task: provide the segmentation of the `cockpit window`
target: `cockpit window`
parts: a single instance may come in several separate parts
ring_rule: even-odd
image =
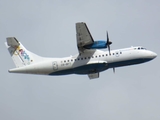
[[[140,47],[136,48],[133,49],[137,50],[135,49],[142,50],[140,49],[145,50],[146,50],[146,48]]]
[[[141,49],[147,50],[146,49],[146,48],[141,47]]]

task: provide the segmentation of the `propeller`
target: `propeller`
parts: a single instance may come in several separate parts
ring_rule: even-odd
[[[109,55],[111,55],[110,50],[110,46],[112,43],[109,39],[108,31],[106,31],[107,42],[107,46],[109,53]],[[113,71],[115,74],[115,68],[113,66]]]
[[[112,43],[113,42],[109,41],[109,38],[108,31],[106,31],[107,42],[107,46],[109,53],[109,55],[111,55],[110,50],[110,46]]]

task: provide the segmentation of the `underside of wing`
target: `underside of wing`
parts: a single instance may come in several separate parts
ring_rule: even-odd
[[[91,45],[95,42],[94,41],[86,24],[87,23],[79,22],[81,23],[76,23],[76,30],[77,44],[78,49],[81,54],[82,51],[83,53],[85,49],[84,46]]]

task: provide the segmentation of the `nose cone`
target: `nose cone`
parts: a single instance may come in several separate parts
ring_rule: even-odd
[[[151,58],[153,59],[157,57],[157,54],[153,52],[151,52],[150,55]]]
[[[146,50],[144,51],[143,51],[141,55],[143,60],[145,60],[142,62],[147,62],[151,60],[152,60],[157,57],[157,54],[151,51],[147,50]]]
[[[151,60],[157,57],[157,54],[154,52],[150,51],[146,51],[146,54],[144,54],[146,59],[150,59]]]

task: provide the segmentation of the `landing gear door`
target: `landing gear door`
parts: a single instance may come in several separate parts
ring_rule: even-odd
[[[53,70],[58,70],[58,65],[56,61],[55,60],[52,64],[53,66]]]

